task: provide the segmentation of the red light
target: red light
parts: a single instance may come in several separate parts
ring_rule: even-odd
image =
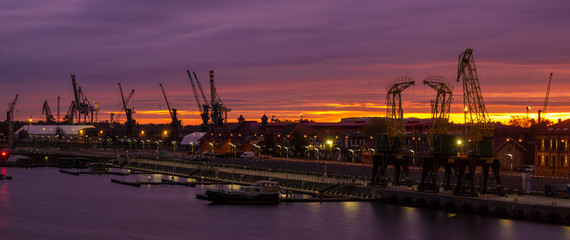
[[[7,152],[4,151],[3,150],[1,154],[3,158],[4,157],[7,155]]]

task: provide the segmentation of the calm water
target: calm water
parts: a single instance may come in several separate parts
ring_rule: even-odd
[[[272,205],[213,205],[195,198],[195,194],[205,191],[206,187],[160,186],[145,186],[138,188],[111,183],[110,179],[123,177],[104,175],[86,175],[76,176],[60,173],[54,168],[21,169],[17,168],[2,168],[3,172],[14,177],[12,181],[0,181],[0,239],[288,239],[479,239],[570,239],[570,227],[465,214],[453,214],[429,209],[405,207],[383,203],[355,202],[323,203],[295,203]],[[160,179],[162,175],[150,175],[152,179]],[[148,175],[138,176],[146,179]],[[137,176],[128,176],[133,180]]]

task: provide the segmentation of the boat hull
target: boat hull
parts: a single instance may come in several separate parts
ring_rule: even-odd
[[[206,191],[205,194],[208,200],[214,203],[228,203],[251,204],[256,204],[261,203],[274,204],[279,202],[279,194],[262,194],[255,196],[247,196],[222,192],[214,191]]]

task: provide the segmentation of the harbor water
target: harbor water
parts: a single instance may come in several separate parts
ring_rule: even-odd
[[[77,176],[60,173],[57,168],[2,168],[2,173],[15,179],[0,181],[0,240],[19,239],[285,239],[504,239],[570,239],[570,227],[544,223],[513,220],[463,213],[451,213],[433,209],[409,207],[380,202],[310,202],[282,203],[274,205],[216,205],[196,198],[195,194],[215,186],[200,186],[192,187],[168,185],[144,185],[140,188],[111,183],[110,178],[122,179],[122,176],[106,175],[83,175]],[[157,180],[168,177],[157,174],[128,176],[124,178]]]

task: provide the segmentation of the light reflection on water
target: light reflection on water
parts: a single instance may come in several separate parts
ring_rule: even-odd
[[[522,221],[507,220],[459,213],[451,215],[443,211],[400,206],[376,202],[338,202],[284,203],[273,205],[218,205],[194,198],[196,193],[202,193],[211,186],[199,185],[195,187],[149,185],[139,188],[111,183],[110,178],[122,179],[122,176],[98,175],[88,175],[74,176],[60,173],[54,168],[22,169],[7,169],[14,180],[0,182],[0,239],[288,239],[499,239],[527,239],[532,236],[538,236],[542,239],[570,239],[570,227]],[[160,174],[125,176],[125,180],[133,181],[150,177],[153,182],[168,177]],[[223,185],[223,189],[240,187]]]

